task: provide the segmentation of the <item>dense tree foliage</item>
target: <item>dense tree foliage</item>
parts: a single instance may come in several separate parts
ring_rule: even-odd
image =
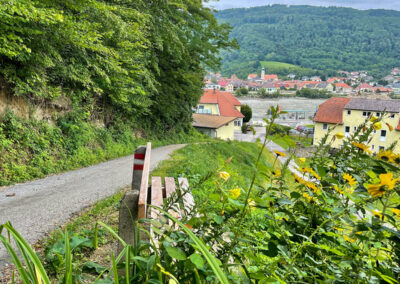
[[[260,61],[272,61],[285,62],[303,67],[321,70],[328,75],[341,69],[348,70],[367,70],[376,75],[381,75],[388,72],[393,67],[400,64],[400,56],[398,52],[400,45],[400,12],[387,10],[373,10],[361,11],[348,8],[273,5],[246,9],[232,9],[220,11],[216,15],[220,22],[229,22],[233,27],[232,36],[237,38],[241,46],[241,50],[223,53],[223,73],[227,75],[234,73],[243,77],[249,73],[260,69]]]
[[[219,63],[218,50],[234,44],[228,37],[230,28],[225,24],[219,25],[210,10],[202,5],[202,1],[179,0],[175,1],[157,0],[152,1],[138,0],[39,0],[11,0],[2,2],[0,9],[0,75],[10,84],[15,95],[25,96],[30,99],[43,101],[62,96],[68,97],[75,109],[92,117],[103,119],[107,125],[115,123],[115,119],[146,124],[163,131],[188,127],[191,117],[191,109],[196,103],[201,94],[202,78],[206,67],[214,67]]]
[[[246,123],[250,121],[252,117],[252,110],[250,106],[246,104],[245,104],[241,106],[241,112],[245,117],[243,118],[243,122]]]

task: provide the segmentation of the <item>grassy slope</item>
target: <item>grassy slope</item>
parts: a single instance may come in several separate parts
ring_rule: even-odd
[[[221,170],[231,173],[230,184],[234,187],[240,187],[247,189],[254,167],[254,163],[259,152],[260,144],[241,142],[231,142],[217,141],[215,142],[191,144],[175,152],[170,160],[164,161],[152,172],[152,176],[170,176],[177,177],[184,176],[188,177],[191,186],[195,187],[193,193],[196,200],[202,199],[207,193],[207,181],[201,186],[196,187],[197,183],[210,174],[215,175]],[[85,237],[92,238],[94,224],[98,221],[102,221],[116,229],[118,224],[118,216],[119,202],[125,190],[130,190],[126,188],[114,195],[99,202],[73,218],[66,224],[63,227],[67,229],[70,235],[77,234]],[[101,256],[103,265],[108,265],[108,255],[111,255],[111,251],[113,239],[109,236],[102,236],[100,239],[100,251],[92,252],[87,251],[85,254],[79,254],[75,256],[75,261],[79,266],[88,260],[99,261],[99,253]],[[60,231],[56,230],[45,239],[41,241],[41,250],[51,247],[61,236]],[[265,151],[262,157],[262,164],[268,163],[273,164],[275,160],[275,155],[267,151]],[[258,184],[266,182],[264,175],[259,175]],[[293,179],[289,173],[285,179],[290,183],[294,183]],[[224,162],[232,157],[231,162],[226,165]]]
[[[260,63],[262,67],[265,67],[267,73],[274,73],[283,74],[287,75],[288,72],[294,72],[298,71],[303,72],[312,72],[313,70],[309,68],[306,68],[299,66],[287,63],[280,62],[274,61],[261,61]]]

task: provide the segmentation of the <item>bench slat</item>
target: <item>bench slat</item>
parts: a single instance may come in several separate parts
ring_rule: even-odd
[[[189,188],[189,184],[187,178],[178,178],[178,182],[182,197],[184,207],[183,205],[183,208],[187,211],[188,209],[188,211],[192,210],[195,206],[194,198],[190,192],[188,192]]]
[[[163,206],[163,199],[162,184],[161,177],[152,177],[151,188],[151,205],[156,206],[162,208]],[[152,219],[156,219],[158,215],[158,210],[151,208],[151,212],[150,215]]]
[[[143,171],[140,188],[138,207],[138,218],[141,219],[146,218],[147,204],[148,191],[148,187],[150,168],[151,146],[151,142],[149,142],[146,147],[146,151],[144,163],[143,167]]]
[[[176,190],[176,186],[175,181],[173,177],[165,177],[165,198],[169,198]]]

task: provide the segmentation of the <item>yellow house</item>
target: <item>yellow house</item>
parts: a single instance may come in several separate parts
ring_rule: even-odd
[[[395,142],[399,141],[393,150],[393,152],[400,154],[400,105],[400,101],[394,100],[366,99],[354,98],[331,98],[319,106],[319,108],[314,118],[315,125],[314,138],[314,144],[318,144],[327,133],[329,129],[333,129],[327,141],[328,143],[332,141],[334,135],[339,132],[343,133],[345,137],[349,137],[356,132],[358,126],[362,124],[372,116],[379,117],[385,112],[385,116],[382,121],[382,129],[374,131],[368,145],[373,153],[377,153],[388,148]],[[335,139],[332,144],[332,147],[337,148],[343,143],[343,140]],[[395,129],[391,132],[387,124],[391,125]]]
[[[195,113],[204,116],[193,116],[194,122],[193,126],[197,128],[204,133],[205,123],[209,122],[211,129],[220,129],[215,131],[215,135],[208,131],[207,132],[214,137],[225,139],[233,139],[235,130],[240,130],[243,123],[244,115],[240,113],[241,107],[241,103],[230,93],[217,90],[204,90],[203,96],[201,97]],[[227,124],[225,129],[214,128],[217,126],[222,127],[222,122]],[[222,117],[225,119],[209,118],[205,118],[205,116]],[[233,127],[229,127],[231,123]],[[226,133],[229,132],[229,135]]]
[[[234,140],[234,123],[235,117],[227,117],[212,115],[193,113],[193,125],[198,131],[208,135],[213,138],[218,138],[226,140]]]

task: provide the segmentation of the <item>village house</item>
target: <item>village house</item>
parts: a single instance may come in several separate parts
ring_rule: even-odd
[[[263,87],[266,91],[268,93],[273,94],[271,93],[275,93],[279,90],[278,89],[275,85],[276,84],[270,83],[265,83],[262,85],[262,89]]]
[[[373,92],[374,90],[372,86],[367,83],[363,83],[359,85],[356,89],[357,92]]]
[[[193,125],[197,130],[214,138],[218,138],[226,140],[234,140],[234,130],[240,130],[243,123],[244,115],[240,113],[241,107],[241,103],[230,93],[217,90],[205,90],[196,109],[196,113],[193,114]]]
[[[334,83],[336,92],[337,93],[349,94],[352,93],[353,89],[353,88],[345,83]]]
[[[374,131],[373,136],[368,145],[373,153],[377,153],[386,149],[395,142],[400,141],[400,101],[392,100],[369,99],[353,98],[331,98],[320,105],[314,119],[315,125],[314,140],[314,144],[318,144],[325,135],[331,130],[327,142],[331,144],[333,148],[338,148],[344,141],[340,139],[332,139],[338,133],[343,133],[345,137],[349,137],[356,132],[358,127],[372,116],[379,117],[386,111],[382,124],[382,128]],[[397,144],[393,152],[400,154],[400,144]],[[390,128],[386,123],[393,127],[393,132]]]

